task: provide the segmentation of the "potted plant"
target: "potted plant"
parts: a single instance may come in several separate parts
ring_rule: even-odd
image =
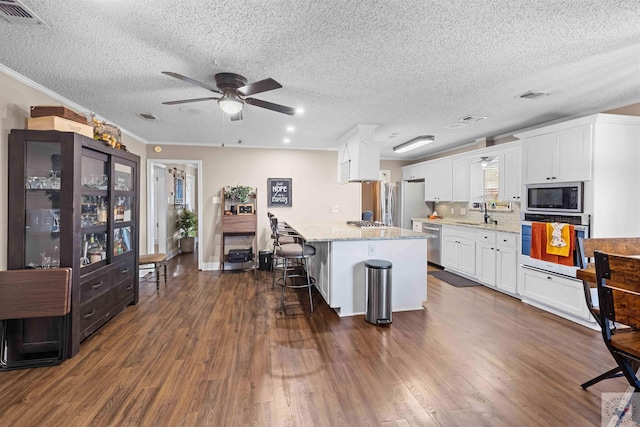
[[[233,187],[227,186],[225,189],[225,198],[242,203],[247,203],[250,199],[251,196],[255,194],[253,187],[247,186],[238,185]]]
[[[194,251],[195,238],[197,231],[197,215],[195,211],[185,208],[179,213],[176,223],[181,237],[179,245],[180,245],[180,251],[184,253],[190,253]]]

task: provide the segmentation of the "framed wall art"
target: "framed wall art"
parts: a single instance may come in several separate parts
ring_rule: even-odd
[[[292,207],[292,178],[267,178],[268,200],[268,207]]]

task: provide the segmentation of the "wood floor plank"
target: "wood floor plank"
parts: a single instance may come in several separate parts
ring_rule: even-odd
[[[287,314],[277,313],[281,289],[272,289],[269,272],[201,272],[196,269],[196,255],[185,254],[169,260],[169,279],[156,291],[155,280],[141,282],[139,305],[128,307],[81,345],[80,354],[58,366],[0,373],[0,426],[200,426],[223,425],[283,426],[483,426],[600,425],[600,393],[626,390],[625,379],[606,380],[584,391],[579,384],[615,365],[598,332],[592,331],[484,287],[456,288],[429,276],[429,299],[424,310],[394,313],[393,324],[381,328],[365,322],[363,316],[339,318],[314,290],[314,313],[309,312],[307,290],[285,290]]]

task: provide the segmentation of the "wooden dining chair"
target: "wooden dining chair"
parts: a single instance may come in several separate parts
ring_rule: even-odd
[[[633,255],[640,254],[640,238],[578,238],[577,246],[579,256],[580,268],[585,268],[593,264],[596,251],[621,255]],[[583,287],[586,303],[589,310],[598,324],[600,324],[600,312],[598,300],[596,283],[591,283],[587,281],[583,281]],[[589,387],[605,379],[619,377],[623,375],[619,366],[617,366],[580,385],[585,390]]]
[[[640,391],[640,383],[635,370],[640,359],[640,258],[612,254],[596,251],[595,258],[597,285],[600,307],[600,324],[604,341],[630,385],[634,388],[636,392]],[[632,327],[630,331],[623,333],[618,333],[617,324],[623,324]]]

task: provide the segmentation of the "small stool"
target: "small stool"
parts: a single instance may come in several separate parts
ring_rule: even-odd
[[[158,253],[154,254],[140,255],[139,259],[139,263],[140,269],[155,269],[156,285],[157,290],[159,290],[160,276],[160,267],[163,266],[164,268],[164,280],[166,286],[167,278],[167,267],[166,263],[167,259],[167,255],[164,253]],[[153,264],[153,267],[140,267],[147,264]]]

